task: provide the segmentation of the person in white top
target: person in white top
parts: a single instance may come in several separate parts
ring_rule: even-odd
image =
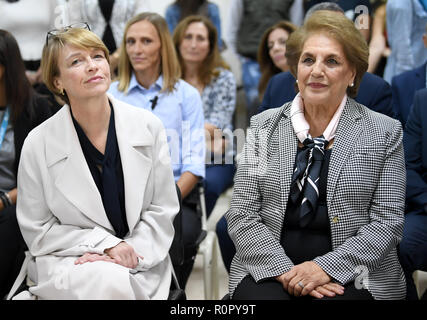
[[[43,46],[45,42],[46,33],[50,30],[64,26],[65,0],[20,0],[16,1],[6,0],[0,0],[0,9],[1,15],[0,24],[0,28],[9,31],[17,40],[27,71],[27,75],[31,83],[34,84],[41,81],[40,58],[41,60]]]
[[[26,139],[22,150],[18,173],[18,186],[17,219],[29,252],[22,268],[36,285],[29,288],[30,293],[41,299],[167,299],[171,285],[172,267],[168,252],[174,236],[173,219],[180,209],[168,150],[166,133],[161,121],[149,112],[124,103],[106,94],[111,82],[108,50],[103,43],[94,33],[82,28],[65,28],[51,33],[43,52],[42,67],[44,81],[50,90],[67,102],[56,114],[32,131]]]
[[[89,0],[68,0],[68,14],[69,24],[83,22],[87,22],[94,33],[103,40],[110,52],[110,65],[112,70],[116,69],[118,65],[120,43],[123,37],[125,26],[128,20],[137,14],[142,12],[151,11],[148,0],[123,0],[119,1],[111,0],[107,1]]]

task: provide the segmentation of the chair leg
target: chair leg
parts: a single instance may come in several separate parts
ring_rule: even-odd
[[[207,236],[200,246],[199,252],[203,254],[203,262],[204,284],[204,291],[206,300],[217,300],[219,292],[218,283],[218,279],[217,256],[217,241],[215,232],[209,231]]]
[[[420,300],[422,296],[423,296],[427,289],[427,272],[425,271],[417,270],[413,272],[413,277],[415,285],[417,290],[418,297]]]
[[[212,292],[212,300],[218,300],[219,298],[219,289],[218,268],[218,251],[219,249],[218,244],[218,240],[215,232],[213,232],[214,236],[213,238],[212,249],[212,284],[211,288]]]

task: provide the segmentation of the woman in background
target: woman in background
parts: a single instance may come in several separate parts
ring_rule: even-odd
[[[292,32],[296,30],[297,27],[288,21],[280,21],[266,30],[261,40],[258,50],[258,62],[260,67],[261,75],[258,87],[260,101],[262,101],[264,93],[267,87],[268,82],[273,75],[282,72],[290,70],[285,56],[286,50],[286,42]]]
[[[18,226],[16,218],[17,183],[17,170],[23,144],[26,137],[31,130],[50,116],[51,112],[49,102],[35,92],[25,74],[25,66],[16,40],[8,31],[0,30],[0,200],[0,298],[4,297],[10,289],[24,259],[25,244]]]
[[[165,19],[156,13],[146,12],[137,15],[127,23],[122,42],[120,55],[118,80],[111,85],[110,92],[113,96],[120,100],[151,112],[161,120],[167,131],[174,175],[176,183],[180,190],[183,202],[182,206],[183,214],[182,228],[184,247],[184,264],[174,267],[180,284],[183,289],[190,275],[201,238],[201,218],[197,211],[197,190],[196,186],[200,178],[205,178],[205,167],[204,160],[205,152],[204,125],[202,101],[197,90],[186,82],[180,79],[181,71],[172,40]]]
[[[387,59],[391,52],[387,42],[386,19],[386,0],[377,0],[375,3],[376,8],[373,9],[373,18],[371,31],[371,35],[369,45],[370,54],[369,59],[369,66],[367,71],[375,74],[381,77],[383,76],[385,66]]]
[[[173,37],[174,43],[182,69],[183,79],[197,89],[202,97],[205,123],[207,152],[206,158],[207,162],[205,184],[205,192],[207,215],[211,213],[218,198],[224,190],[232,184],[235,168],[233,161],[233,149],[232,120],[235,107],[236,93],[236,84],[234,76],[220,55],[217,45],[217,33],[215,27],[209,19],[203,16],[188,16],[177,25]]]

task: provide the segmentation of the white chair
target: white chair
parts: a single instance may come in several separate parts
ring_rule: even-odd
[[[198,253],[203,256],[203,268],[204,290],[204,295],[206,300],[219,300],[218,269],[217,263],[218,257],[217,253],[218,247],[218,242],[216,232],[213,230],[209,230],[207,224],[207,216],[203,181],[198,182],[199,202],[201,212],[202,226],[202,230],[206,231],[206,236],[199,246]]]
[[[417,290],[418,298],[421,299],[427,289],[427,271],[415,270],[412,275],[414,280],[415,285]]]

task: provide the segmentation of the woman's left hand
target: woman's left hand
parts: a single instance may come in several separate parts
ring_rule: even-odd
[[[85,254],[74,261],[75,265],[87,263],[88,262],[103,261],[115,263],[117,262],[106,254],[102,255],[97,253],[85,253]]]
[[[313,290],[318,287],[330,282],[331,280],[330,276],[321,269],[314,261],[308,261],[294,266],[292,269],[281,276],[280,279],[285,290],[287,290],[291,295],[298,296],[304,296],[308,294]]]

